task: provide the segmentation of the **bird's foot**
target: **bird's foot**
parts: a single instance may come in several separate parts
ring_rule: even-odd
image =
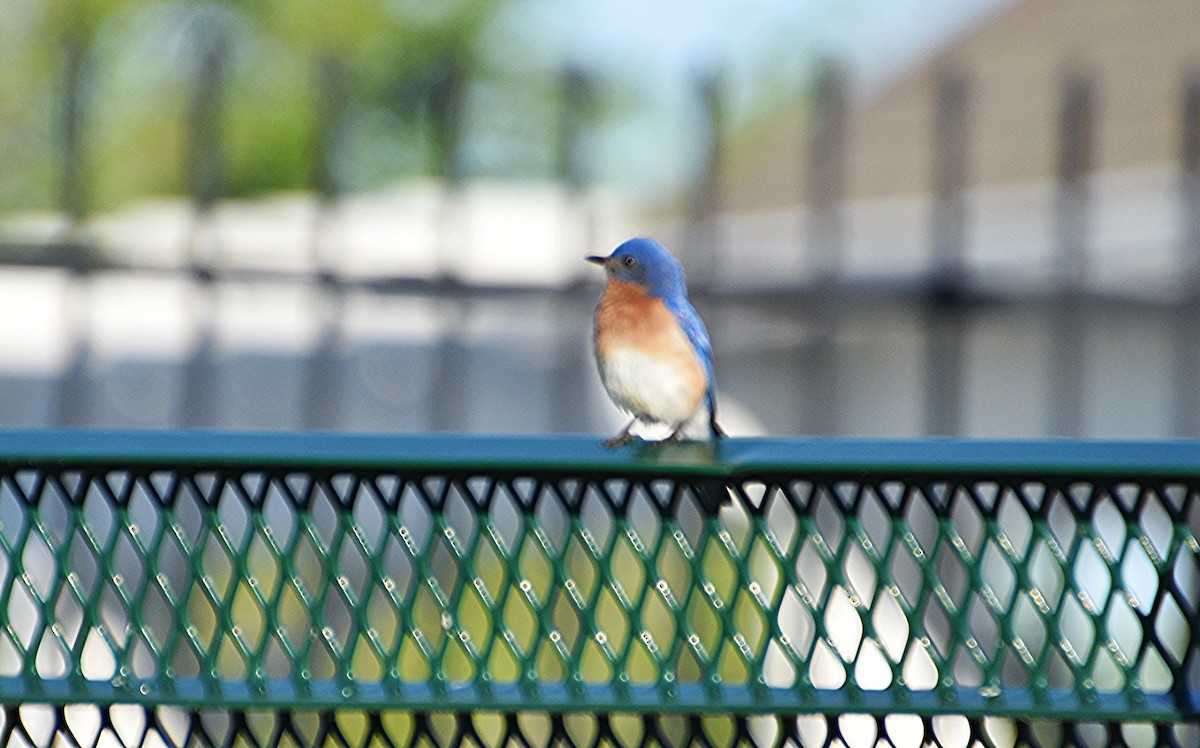
[[[637,437],[626,431],[603,441],[603,445],[607,448],[615,448],[627,444],[636,440]]]
[[[603,444],[607,448],[613,448],[627,444],[637,439],[632,433],[633,427],[638,423],[638,419],[635,417],[614,437],[604,440]]]

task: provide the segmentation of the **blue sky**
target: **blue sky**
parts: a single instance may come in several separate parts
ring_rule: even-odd
[[[706,62],[741,62],[791,51],[799,56],[810,53],[844,54],[875,71],[893,61],[917,54],[982,15],[1013,0],[700,0],[609,0],[605,2],[553,1],[572,53],[598,65],[650,64],[668,71]]]
[[[834,57],[848,64],[858,82],[876,88],[964,30],[1013,4],[1016,0],[618,0],[526,0],[517,5],[506,26],[506,35],[522,39],[528,52],[552,69],[569,61],[635,86],[642,99],[634,114],[607,133],[601,160],[608,172],[601,179],[624,182],[620,175],[638,171],[638,190],[653,193],[686,183],[696,160],[695,98],[690,83],[696,71],[720,69],[736,112],[771,90],[799,90],[815,60]]]
[[[697,65],[723,64],[748,65],[771,59],[793,66],[812,54],[839,55],[851,60],[868,75],[893,67],[896,63],[917,56],[964,27],[1014,2],[1008,0],[659,0],[529,0],[523,6],[536,18],[540,42],[549,56],[573,59],[604,70],[634,66],[669,75]]]

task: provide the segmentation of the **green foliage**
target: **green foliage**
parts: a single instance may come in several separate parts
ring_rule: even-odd
[[[296,0],[286,3],[259,3],[236,0],[0,0],[0,149],[0,211],[59,208],[64,169],[68,90],[77,91],[79,132],[78,167],[86,210],[109,209],[141,196],[190,193],[196,168],[214,168],[222,195],[236,197],[277,190],[313,188],[323,147],[333,151],[336,188],[368,188],[415,174],[445,171],[455,165],[469,94],[480,70],[495,68],[486,58],[484,37],[502,5],[496,0]],[[333,59],[345,70],[332,97],[322,87],[321,64]],[[83,62],[73,83],[65,62],[68,39],[83,49]],[[527,128],[507,128],[508,136],[543,142],[549,124]],[[488,86],[522,86],[517,77],[489,74]],[[554,116],[552,107],[531,114],[544,120]]]

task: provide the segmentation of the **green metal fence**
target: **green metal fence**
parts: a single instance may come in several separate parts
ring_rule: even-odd
[[[0,431],[0,690],[4,745],[624,745],[1200,745],[1200,443],[745,440],[604,450],[597,439],[352,436]]]

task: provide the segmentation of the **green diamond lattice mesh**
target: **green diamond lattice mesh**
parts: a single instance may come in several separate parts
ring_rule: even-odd
[[[0,700],[7,704],[5,741],[47,744],[55,736],[87,746],[107,735],[128,745],[155,744],[473,744],[855,745],[854,733],[908,745],[898,734],[939,745],[1190,744],[1197,735],[1200,652],[1200,447],[1190,445],[978,444],[955,442],[741,442],[608,453],[585,439],[510,440],[43,432],[0,434]]]

